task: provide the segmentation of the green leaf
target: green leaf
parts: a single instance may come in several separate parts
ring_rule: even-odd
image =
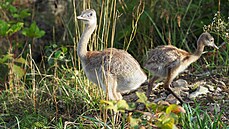
[[[162,124],[161,128],[164,129],[177,129],[176,125],[174,123],[174,119],[170,118],[165,119],[162,123]]]
[[[176,114],[181,113],[185,113],[185,112],[184,108],[176,104],[170,104],[172,105],[168,105],[170,106],[166,108],[166,114],[170,114],[172,112]]]
[[[156,110],[158,106],[156,103],[152,102],[148,102],[146,105],[146,107],[152,109],[153,111],[157,111]]]
[[[35,121],[34,126],[40,128],[44,128],[45,126],[43,122],[36,122]]]
[[[14,64],[12,68],[13,73],[17,76],[18,79],[20,79],[24,76],[25,72],[26,71],[19,66]],[[12,64],[10,63],[6,63],[4,64],[8,65],[8,67]]]
[[[57,48],[59,46],[57,44],[53,44],[52,46],[53,48]]]
[[[128,120],[129,118],[128,122],[129,121],[131,128],[138,128],[140,126],[137,124],[141,122],[141,119],[137,118],[129,117]]]
[[[0,35],[4,36],[7,35],[7,31],[8,31],[10,25],[6,22],[2,20],[0,20]]]
[[[12,5],[8,5],[10,6],[8,7],[10,12],[13,13],[17,12],[17,8]]]
[[[110,101],[102,100],[101,99],[100,104],[106,104],[105,107],[107,109],[113,110],[115,112],[119,112],[117,111],[124,112],[126,111],[124,110],[132,110],[135,108],[133,106],[129,106],[127,102],[125,100],[111,101],[113,100]]]
[[[22,29],[22,28],[24,24],[25,23],[19,22],[17,23],[12,25],[8,31],[7,30],[7,34],[11,35],[17,32]]]
[[[166,117],[162,120],[162,124],[165,124],[163,125],[174,123],[174,122],[173,118],[167,117]]]
[[[68,47],[61,47],[62,52],[65,53],[66,53],[68,49],[66,48]]]
[[[106,104],[114,106],[112,105],[114,105],[112,101],[100,100],[100,104]]]
[[[13,54],[6,54],[8,55],[4,55],[1,59],[0,57],[0,63],[5,63],[8,59],[12,59],[13,58]]]
[[[19,16],[19,14],[15,13],[11,15],[15,18],[18,18]]]
[[[157,126],[163,129],[177,129],[177,127],[175,125],[175,120],[171,117],[168,115],[164,116],[162,116],[161,120],[155,124],[157,125]]]
[[[129,106],[125,100],[119,100],[117,103],[117,107],[119,111],[124,112],[125,112],[125,110],[129,109]]]
[[[33,22],[30,26],[29,28],[25,28],[22,30],[22,34],[29,37],[34,38],[42,38],[40,37],[44,36],[45,32],[42,30],[40,30],[36,24],[36,22]]]
[[[26,60],[24,58],[20,57],[20,58],[14,60],[15,62],[23,64],[27,64]]]
[[[29,12],[29,9],[23,9],[23,10],[18,13],[18,14],[14,16],[14,18],[23,19],[31,15]]]
[[[58,51],[56,51],[54,56],[56,57],[54,58],[59,58],[61,55],[62,53],[59,49]]]
[[[105,108],[108,109],[114,110],[115,106],[114,108],[114,102],[112,101],[100,100],[100,104],[105,104]]]
[[[116,112],[118,111],[117,104],[116,106],[115,101],[111,101],[101,100],[100,103],[102,104],[106,104],[105,107],[107,109],[114,110],[112,111]]]
[[[147,104],[147,100],[148,100],[146,96],[143,92],[136,92],[136,96],[137,95],[139,99],[138,98],[137,102],[145,104]]]
[[[17,75],[18,79],[20,79],[24,76],[25,72],[25,70],[21,68],[21,67],[17,65],[13,65],[13,73]]]

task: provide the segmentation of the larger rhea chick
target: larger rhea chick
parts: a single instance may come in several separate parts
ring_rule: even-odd
[[[148,58],[146,62],[145,63],[144,67],[153,73],[153,77],[150,79],[147,92],[147,96],[149,97],[151,93],[154,81],[161,79],[159,80],[164,79],[164,88],[168,90],[182,103],[183,103],[183,101],[178,95],[174,93],[170,87],[171,83],[178,74],[183,71],[192,63],[198,60],[202,54],[205,46],[210,46],[215,48],[218,49],[218,48],[214,43],[214,39],[210,34],[206,32],[201,34],[197,42],[197,48],[194,53],[190,53],[174,46],[170,45],[159,46],[154,49],[150,50],[148,53]]]
[[[93,9],[89,9],[82,12],[80,16],[77,17],[77,19],[82,20],[86,25],[84,32],[83,32],[78,44],[77,53],[82,63],[83,69],[86,74],[87,78],[94,83],[101,86],[103,90],[107,92],[109,99],[114,100],[118,100],[122,99],[122,94],[136,89],[142,84],[147,81],[147,77],[141,68],[138,62],[129,54],[126,51],[113,48],[110,48],[103,51],[87,51],[87,45],[90,38],[97,25],[96,13]]]

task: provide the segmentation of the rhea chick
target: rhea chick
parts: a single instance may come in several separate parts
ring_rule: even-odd
[[[103,90],[107,92],[109,99],[114,100],[118,100],[122,99],[122,93],[126,93],[136,89],[142,84],[147,81],[147,77],[141,68],[138,62],[127,52],[123,50],[119,50],[114,48],[110,48],[103,51],[87,51],[87,45],[90,38],[97,25],[96,12],[92,9],[88,9],[80,13],[82,14],[76,18],[82,20],[86,26],[83,32],[78,44],[77,53],[82,63],[83,69],[86,74],[87,78],[94,83],[101,86]]]
[[[147,96],[149,97],[151,93],[153,85],[154,82],[159,79],[164,79],[164,88],[171,92],[182,104],[184,102],[183,101],[178,95],[174,93],[170,87],[171,82],[172,82],[177,75],[183,71],[192,63],[198,60],[202,54],[205,46],[209,46],[218,49],[218,48],[214,43],[214,38],[208,33],[206,32],[201,34],[197,42],[197,48],[194,53],[190,53],[188,52],[171,45],[167,45],[159,46],[154,49],[149,51],[148,54],[148,58],[146,62],[145,63],[144,67],[154,74],[152,75],[154,75],[150,80],[148,85]]]

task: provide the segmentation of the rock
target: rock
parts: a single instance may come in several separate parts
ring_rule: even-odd
[[[211,111],[209,112],[214,112],[219,113],[221,111],[220,108],[219,104],[215,103],[210,103],[206,105],[209,107],[207,108]]]
[[[145,109],[145,105],[141,103],[137,105],[136,109],[142,111]]]
[[[168,95],[164,92],[163,92],[161,93],[160,94],[161,97],[166,97]]]
[[[189,92],[187,92],[181,91],[180,94],[180,96],[183,96],[188,97],[189,96]]]
[[[165,100],[166,101],[170,103],[177,104],[181,103],[171,94],[169,94]]]
[[[155,103],[159,103],[158,102],[163,100],[167,98],[166,97],[163,97],[155,99],[154,100],[153,102]]]
[[[176,89],[177,86],[177,88],[181,88],[181,90],[189,90],[187,81],[183,79],[180,79],[176,80],[174,83],[173,81],[173,85]]]
[[[222,92],[222,89],[218,87],[216,88],[216,92]]]
[[[208,88],[201,86],[197,89],[197,90],[189,95],[189,98],[195,98],[200,95],[207,94],[209,92]]]
[[[177,94],[181,96],[188,96],[189,93],[184,91],[189,91],[188,84],[186,80],[182,79],[179,79],[175,81],[174,80],[173,84],[172,84],[174,88],[171,89]]]
[[[209,90],[209,91],[213,92],[215,90],[214,87],[215,86],[210,85],[206,85],[206,86]]]

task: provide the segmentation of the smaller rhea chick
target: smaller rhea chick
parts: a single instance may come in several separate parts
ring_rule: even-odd
[[[153,77],[149,81],[147,93],[147,97],[149,97],[151,93],[153,84],[156,80],[160,80],[164,79],[164,88],[171,92],[182,104],[184,102],[183,101],[178,95],[174,93],[170,87],[170,85],[176,76],[183,71],[192,63],[198,60],[202,54],[205,46],[210,46],[215,48],[218,49],[218,48],[214,43],[214,38],[208,33],[206,32],[201,34],[197,42],[197,48],[195,52],[194,53],[190,53],[188,52],[171,45],[167,45],[159,46],[154,49],[149,51],[148,54],[148,58],[145,63],[144,67],[153,73]]]

